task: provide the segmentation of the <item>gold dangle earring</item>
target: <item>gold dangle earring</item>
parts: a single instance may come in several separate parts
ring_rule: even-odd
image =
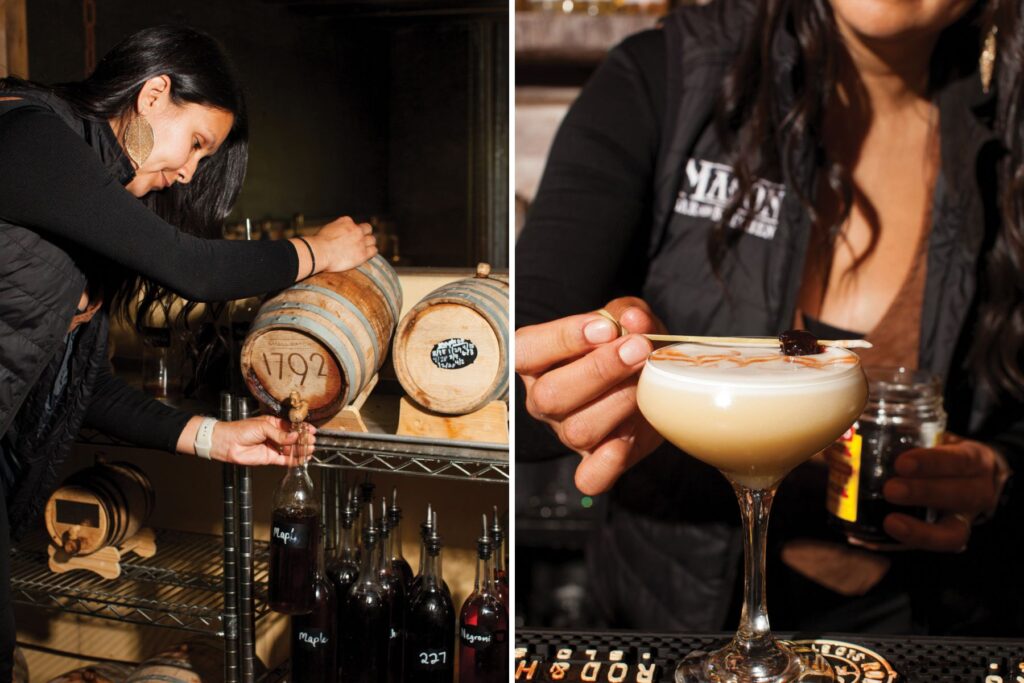
[[[152,126],[140,115],[134,115],[125,128],[124,137],[125,150],[137,169],[141,167],[152,151],[154,144],[154,135]]]
[[[998,27],[993,23],[985,38],[982,51],[979,60],[979,70],[983,91],[986,95],[989,92],[995,65],[997,50],[997,37]]]

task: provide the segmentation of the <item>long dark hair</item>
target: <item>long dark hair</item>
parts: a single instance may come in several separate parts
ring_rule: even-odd
[[[764,0],[756,3],[755,19],[724,82],[716,112],[716,130],[732,154],[738,189],[708,241],[708,254],[716,276],[755,215],[756,178],[795,180],[797,168],[812,159],[814,170],[807,186],[795,181],[790,185],[810,217],[812,228],[807,257],[830,263],[843,224],[848,219],[854,200],[848,167],[830,156],[820,143],[808,150],[808,141],[822,141],[825,114],[840,78],[841,44],[829,0]],[[969,11],[940,35],[932,56],[931,83],[939,83],[974,71],[983,39],[993,25],[999,26],[998,62],[993,86],[998,91],[999,113],[996,124],[1011,153],[998,172],[1003,222],[983,260],[978,312],[969,359],[982,382],[997,394],[1024,400],[1024,179],[1024,90],[1021,73],[1024,43],[1019,20],[1021,0],[978,0]],[[778,66],[775,39],[780,29],[791,32],[797,43],[790,101],[784,103],[775,77]],[[867,250],[852,266],[857,268],[878,242],[878,225],[871,224],[872,237]],[[815,208],[823,203],[838,209],[826,217]]]
[[[232,128],[216,154],[202,159],[190,183],[173,185],[162,191],[149,193],[141,201],[169,223],[190,234],[209,238],[221,236],[222,224],[238,196],[244,180],[248,156],[248,123],[244,96],[229,60],[220,45],[209,35],[184,26],[163,25],[140,30],[121,41],[100,60],[92,74],[83,80],[46,87],[8,79],[7,85],[28,85],[53,92],[69,103],[80,117],[97,122],[131,118],[142,86],[150,79],[165,74],[170,80],[170,98],[176,105],[195,104],[226,110],[235,116]],[[115,277],[103,277],[105,303],[115,313],[142,326],[149,310],[158,304],[166,305],[171,292],[138,274],[120,270]],[[180,320],[185,320],[195,304],[190,302],[181,313]]]

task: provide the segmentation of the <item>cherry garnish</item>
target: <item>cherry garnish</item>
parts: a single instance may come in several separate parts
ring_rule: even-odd
[[[809,332],[804,330],[787,330],[779,335],[779,339],[784,355],[789,356],[797,356],[812,355],[822,353],[823,349],[818,343],[817,337]]]

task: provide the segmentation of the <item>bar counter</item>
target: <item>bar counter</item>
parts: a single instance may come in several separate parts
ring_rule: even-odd
[[[803,634],[775,634],[780,638],[800,642],[815,641],[813,648],[827,659],[835,671],[837,683],[866,683],[874,681],[891,683],[1024,683],[1024,639],[953,638],[912,636],[880,636],[869,634]],[[567,631],[519,628],[515,636],[515,681],[574,681],[601,683],[671,683],[676,662],[695,649],[714,649],[731,639],[731,634],[672,634],[629,631]]]

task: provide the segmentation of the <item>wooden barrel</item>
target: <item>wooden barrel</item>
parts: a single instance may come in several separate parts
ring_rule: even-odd
[[[124,683],[135,667],[124,664],[112,663],[97,663],[72,670],[52,679],[47,683]]]
[[[328,420],[353,401],[383,363],[402,305],[401,290],[397,274],[379,254],[355,269],[339,273],[322,273],[299,283],[265,302],[254,320],[241,352],[241,367],[247,386],[256,398],[274,414],[281,415],[282,405],[294,390],[309,403],[309,421],[315,424]]]
[[[70,555],[87,555],[107,546],[116,546],[139,531],[151,514],[155,505],[155,498],[151,482],[142,470],[129,462],[99,463],[76,473],[70,477],[50,496],[45,509],[46,526],[53,543]]]
[[[224,651],[223,644],[200,639],[195,639],[143,661],[124,683],[221,683],[225,680],[224,671]],[[254,658],[254,672],[256,680],[260,680],[266,673],[266,668],[259,659]]]
[[[492,401],[506,399],[508,390],[508,348],[509,290],[507,282],[491,277],[488,264],[479,264],[477,276],[443,285],[427,295],[404,316],[397,330],[393,353],[396,375],[409,397],[428,410],[445,414],[463,414],[480,409]]]

